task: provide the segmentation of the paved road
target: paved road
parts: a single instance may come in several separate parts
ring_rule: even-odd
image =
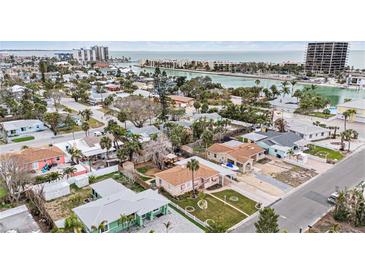
[[[294,233],[299,232],[300,227],[304,230],[314,223],[331,208],[327,201],[328,196],[335,191],[337,187],[341,189],[352,187],[365,180],[365,149],[361,149],[337,164],[331,169],[315,178],[306,184],[290,192],[281,200],[272,206],[279,215],[280,213],[279,224],[281,229],[286,229],[290,232]],[[257,220],[257,215],[255,215],[232,232],[247,232],[245,233],[255,232],[254,224]]]

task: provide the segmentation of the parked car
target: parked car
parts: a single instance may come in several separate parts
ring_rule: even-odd
[[[99,137],[103,135],[104,135],[104,133],[99,131],[95,131],[94,134],[95,137]]]
[[[328,203],[332,204],[336,204],[337,198],[339,197],[339,193],[337,192],[332,193],[327,199]]]

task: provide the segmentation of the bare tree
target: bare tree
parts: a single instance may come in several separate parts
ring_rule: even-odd
[[[143,153],[142,157],[145,158],[142,160],[147,161],[152,160],[155,165],[162,169],[165,167],[164,159],[166,155],[167,155],[173,151],[171,142],[169,141],[168,137],[164,134],[159,134],[156,138],[152,138],[149,142],[144,145],[143,149]]]
[[[56,111],[58,110],[58,106],[60,105],[61,100],[64,95],[65,94],[61,91],[54,89],[53,89],[49,91],[49,97],[53,100],[55,109],[56,109]]]
[[[152,100],[145,98],[141,96],[130,96],[126,98],[121,98],[117,100],[114,104],[114,106],[124,111],[127,117],[127,120],[129,120],[137,127],[143,127],[144,123],[148,120],[153,118],[157,116],[160,111],[160,105]]]
[[[24,192],[25,186],[33,181],[31,174],[26,170],[24,166],[19,159],[19,158],[13,155],[6,154],[0,156],[0,184],[4,186],[9,196],[10,202],[18,202],[22,193]]]

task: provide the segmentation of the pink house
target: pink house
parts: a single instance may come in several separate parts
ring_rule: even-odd
[[[32,170],[37,171],[42,170],[47,164],[48,166],[55,165],[64,164],[65,162],[64,154],[61,149],[54,146],[50,147],[32,148],[27,148],[20,151],[12,155],[16,157],[26,168],[27,170],[32,171]]]

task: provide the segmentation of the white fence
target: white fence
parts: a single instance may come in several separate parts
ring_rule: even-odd
[[[195,216],[178,205],[174,203],[171,201],[170,200],[170,204],[175,207],[179,210],[181,211],[187,216],[204,227],[208,227],[210,226],[206,223],[202,221]]]
[[[118,165],[114,165],[116,166],[112,166],[96,170],[89,173],[88,172],[88,176],[95,176],[95,177],[104,175],[114,172],[118,171]]]

